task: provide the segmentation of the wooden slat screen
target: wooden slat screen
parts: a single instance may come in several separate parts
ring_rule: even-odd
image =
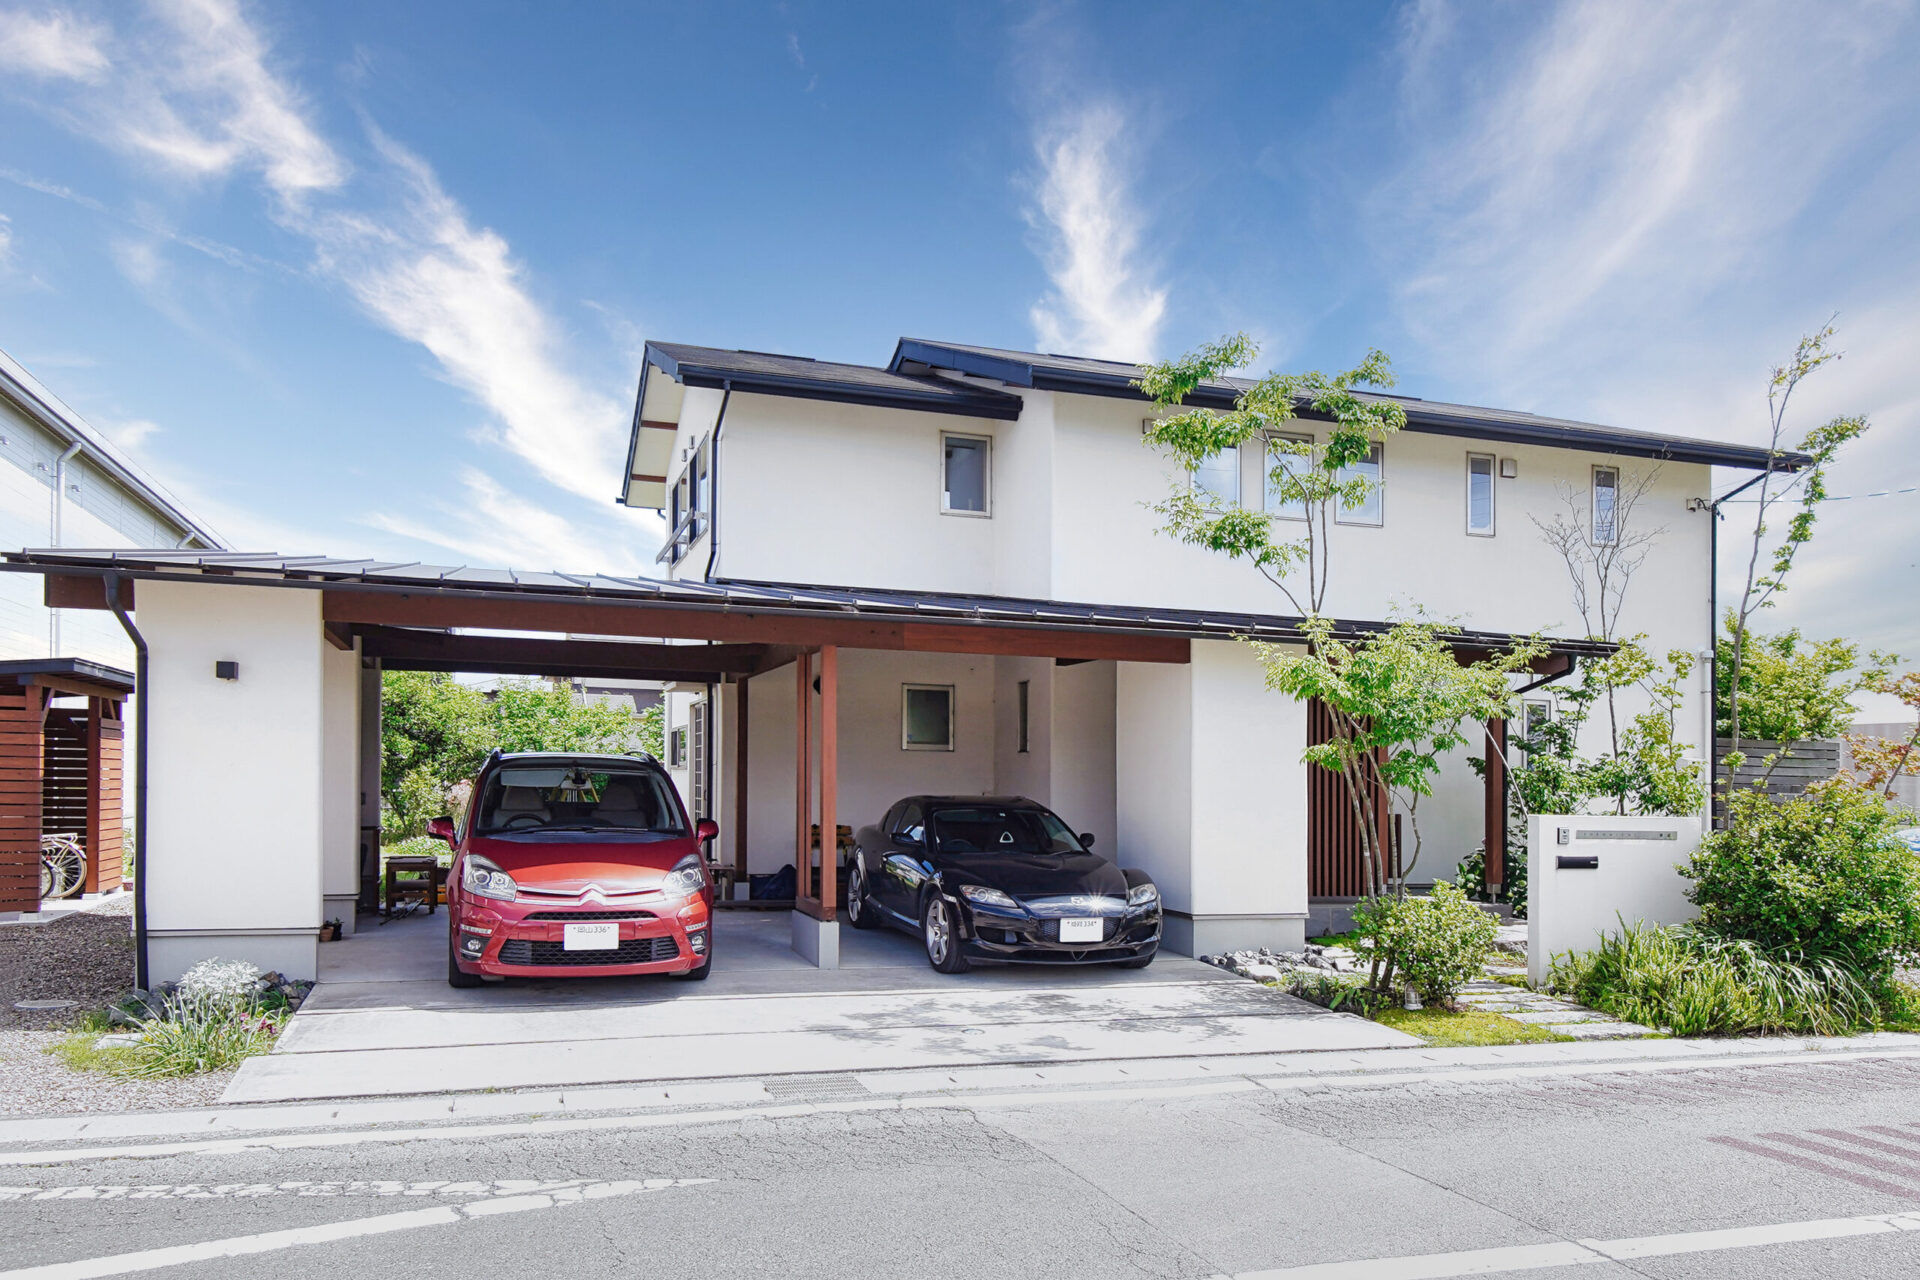
[[[86,711],[52,706],[46,713],[43,735],[42,808],[41,830],[43,834],[73,835],[84,842],[86,833],[88,753]]]
[[[123,774],[124,722],[119,718],[120,704],[104,699],[95,699],[94,731],[89,734],[89,779],[88,828],[86,844],[89,856],[86,892],[110,892],[119,888],[123,880],[124,845]]]
[[[1309,896],[1313,898],[1351,898],[1363,895],[1365,849],[1362,831],[1354,815],[1344,779],[1335,772],[1316,765],[1308,765],[1309,804],[1308,817]],[[1308,716],[1309,746],[1323,743],[1332,736],[1332,716],[1318,699],[1309,701]],[[1378,842],[1384,855],[1388,845],[1387,804],[1376,786],[1372,806],[1380,836]]]
[[[38,911],[39,902],[39,875],[41,816],[42,722],[46,704],[44,690],[35,686],[0,687],[0,911]]]

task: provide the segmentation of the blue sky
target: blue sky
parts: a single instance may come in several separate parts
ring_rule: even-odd
[[[1920,484],[1920,34],[1913,3],[1771,3],[1030,5],[732,4],[659,6],[0,0],[0,343],[242,547],[619,572],[650,566],[658,521],[612,505],[642,340],[652,337],[879,363],[902,334],[1118,356],[1165,356],[1237,328],[1255,334],[1270,367],[1342,367],[1376,345],[1393,355],[1407,393],[1760,443],[1767,368],[1834,312],[1847,358],[1808,385],[1796,423],[1865,411],[1875,427],[1832,478],[1836,495]],[[1834,502],[1778,619],[1920,653],[1920,494]]]

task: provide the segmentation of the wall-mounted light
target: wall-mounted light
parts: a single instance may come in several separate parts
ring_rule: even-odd
[[[238,661],[226,660],[218,660],[214,665],[214,672],[217,679],[228,681],[238,681]]]

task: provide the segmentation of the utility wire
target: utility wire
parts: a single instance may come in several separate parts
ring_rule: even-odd
[[[1823,502],[1835,502],[1920,493],[1920,486],[1909,486],[1901,488],[1850,495],[1831,495],[1819,500]],[[1758,499],[1731,498],[1721,500],[1726,505],[1758,504]]]

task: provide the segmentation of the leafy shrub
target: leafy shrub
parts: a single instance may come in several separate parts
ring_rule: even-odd
[[[1817,785],[1802,796],[1779,802],[1751,789],[1730,796],[1728,827],[1705,838],[1684,871],[1694,881],[1688,896],[1700,909],[1700,929],[1726,938],[1744,940],[1769,953],[1791,952],[1818,959],[1835,958],[1860,971],[1871,983],[1885,983],[1897,963],[1920,954],[1920,861],[1892,835],[1901,820],[1875,795],[1844,778]]]
[[[1369,989],[1357,975],[1307,970],[1295,970],[1289,974],[1282,986],[1288,993],[1336,1012],[1345,1011],[1371,1016],[1381,1002],[1380,997]]]
[[[1458,887],[1443,882],[1435,884],[1430,897],[1381,898],[1361,903],[1355,910],[1356,954],[1371,963],[1372,985],[1378,990],[1391,990],[1397,976],[1429,1003],[1448,1004],[1465,984],[1478,978],[1495,939],[1498,926],[1491,916],[1472,903]]]
[[[1489,890],[1486,883],[1484,845],[1478,846],[1456,865],[1453,883],[1458,886],[1474,901],[1507,904],[1515,919],[1525,919],[1527,914],[1527,860],[1524,836],[1525,814],[1515,809],[1510,820],[1522,834],[1519,839],[1510,840],[1503,862],[1504,879],[1497,894]]]
[[[250,999],[262,974],[256,966],[243,961],[222,960],[215,958],[197,963],[182,976],[177,987],[177,997],[182,1000],[243,1001]]]
[[[1634,1022],[1664,1028],[1679,1036],[1789,1033],[1835,1035],[1883,1024],[1881,994],[1838,959],[1771,953],[1749,941],[1720,937],[1692,927],[1634,924],[1607,938],[1593,952],[1555,957],[1547,986],[1592,1007]]]

